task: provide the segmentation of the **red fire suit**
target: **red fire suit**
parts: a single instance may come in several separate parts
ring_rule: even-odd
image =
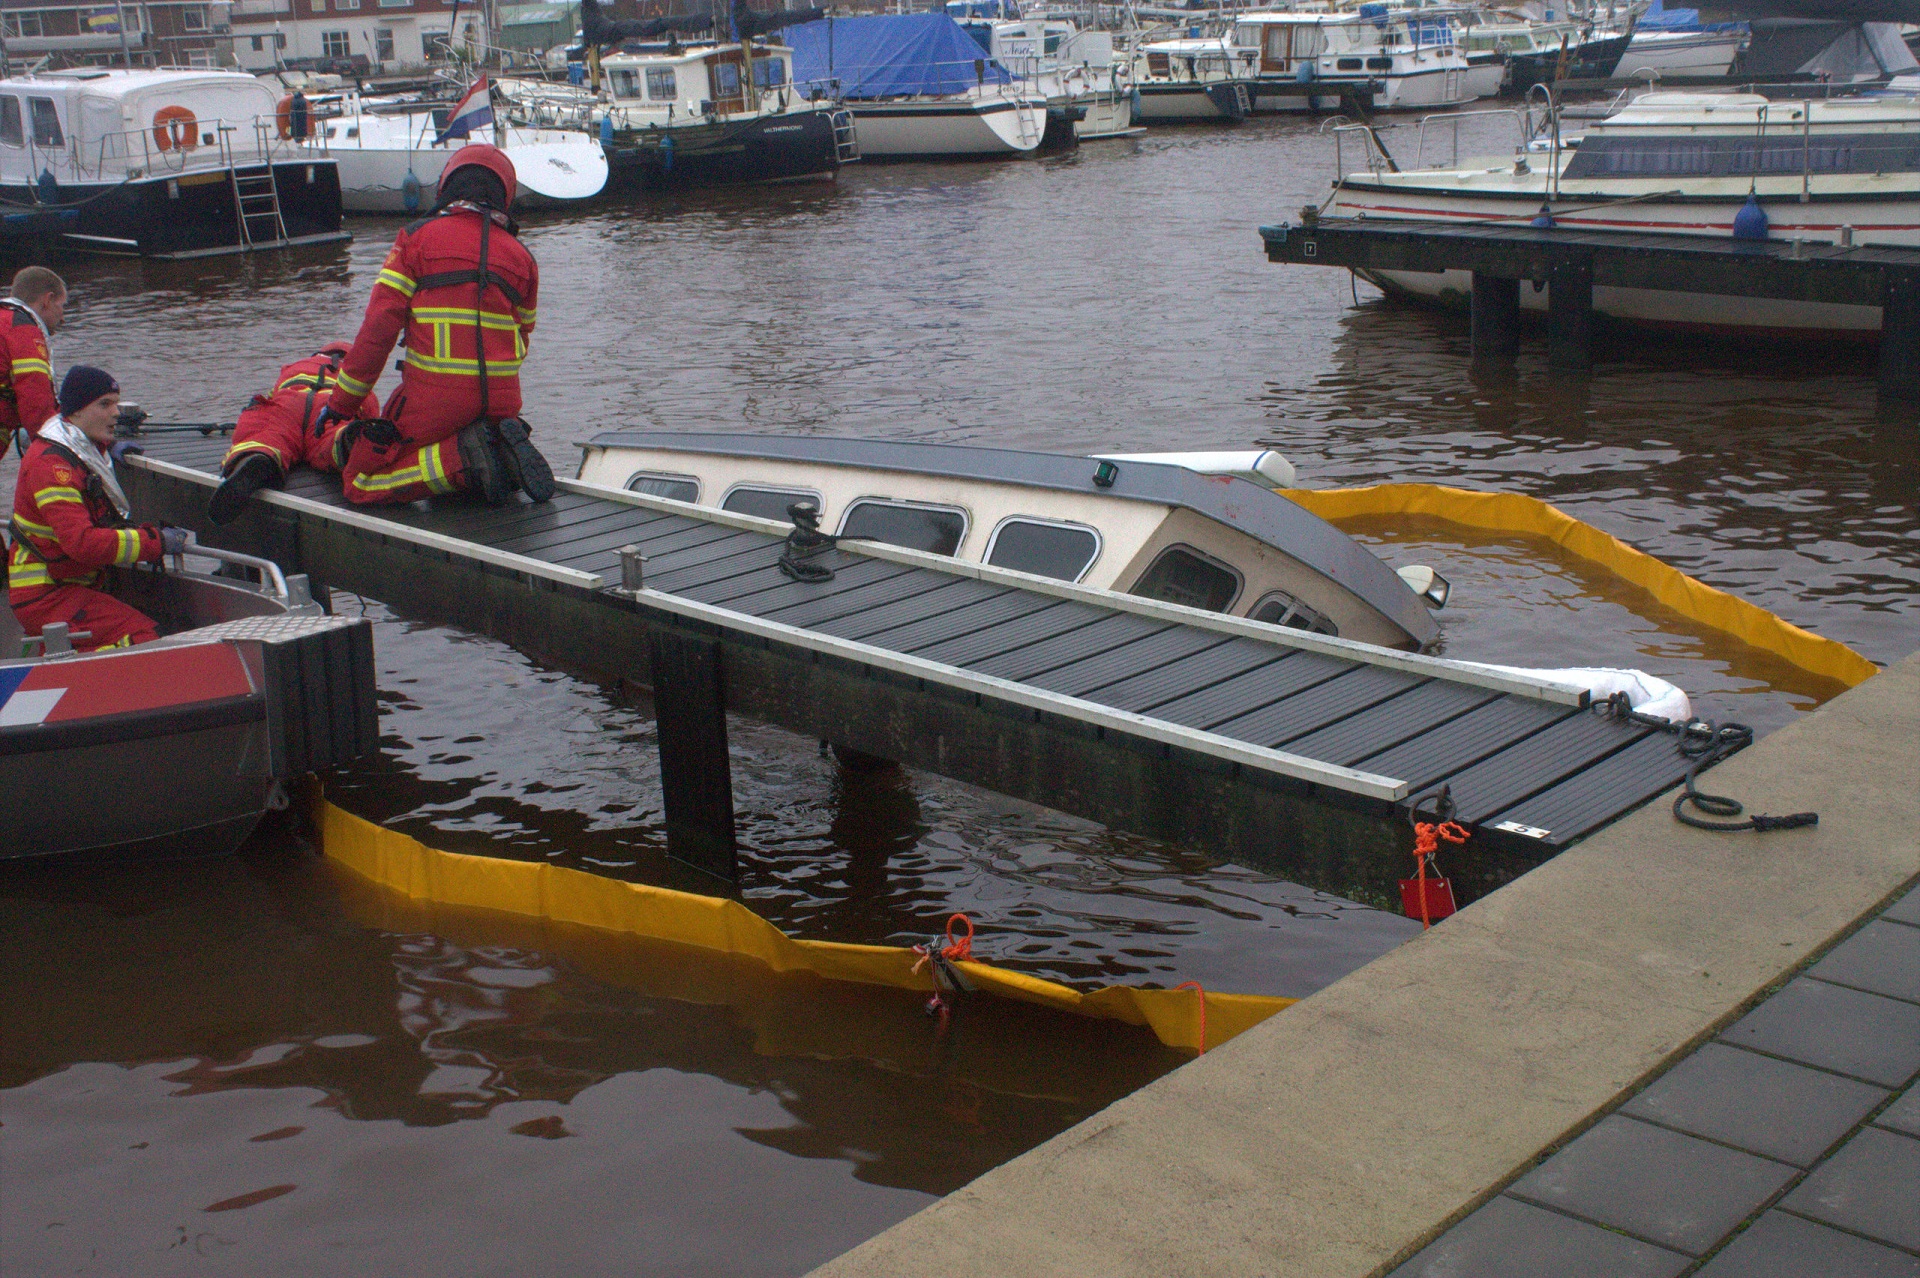
[[[382,446],[362,434],[351,451],[343,475],[348,500],[363,504],[408,502],[466,487],[454,435],[473,422],[517,415],[522,407],[518,375],[536,319],[538,272],[533,258],[507,228],[507,218],[460,201],[400,232],[377,278],[363,323],[345,360],[330,405],[337,413],[354,414],[374,384],[397,337],[405,330],[401,385],[388,397],[383,416],[397,424],[401,439]]]
[[[161,558],[162,539],[156,526],[125,524],[99,484],[67,448],[37,437],[22,459],[12,514],[13,547],[9,560],[9,601],[27,635],[38,635],[47,623],[66,621],[74,632],[89,631],[89,638],[74,640],[74,648],[85,651],[151,641],[159,636],[153,620],[98,589],[109,565],[125,566]]]
[[[0,307],[0,440],[21,428],[36,436],[41,425],[58,412],[51,376],[50,355],[42,329],[33,315],[14,305]]]
[[[250,452],[263,452],[273,459],[283,476],[302,462],[318,470],[332,473],[340,469],[333,456],[333,442],[347,419],[336,418],[317,434],[312,425],[330,400],[339,379],[337,362],[328,355],[315,355],[283,366],[270,393],[255,395],[251,404],[240,414],[231,444],[223,460],[223,470],[229,470],[236,460]],[[375,417],[380,412],[376,399],[368,394],[347,415],[353,418]]]

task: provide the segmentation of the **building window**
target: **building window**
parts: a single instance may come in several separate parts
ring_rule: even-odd
[[[360,7],[360,0],[334,0],[333,7],[336,11],[347,11],[358,10]]]
[[[925,506],[881,499],[862,499],[851,504],[844,515],[839,533],[840,537],[866,539],[941,555],[952,555],[964,538],[967,526],[965,510],[952,507]]]
[[[648,68],[646,72],[647,93],[650,100],[673,100],[677,98],[677,81],[674,69],[669,68]]]
[[[721,503],[721,508],[727,511],[785,523],[789,521],[788,506],[801,501],[813,502],[817,509],[822,501],[820,493],[804,490],[739,485],[729,491]]]
[[[187,51],[187,66],[197,68],[214,68],[217,64],[214,52],[209,49],[192,49]]]
[[[350,31],[330,31],[322,33],[323,56],[329,58],[350,58]]]
[[[275,50],[281,50],[285,49],[287,41],[287,36],[283,33],[275,33],[273,37]]]
[[[395,60],[395,52],[394,33],[392,29],[382,28],[375,31],[375,60],[382,62],[389,62]]]
[[[1014,516],[1002,522],[995,532],[987,552],[986,561],[991,565],[1067,581],[1078,581],[1097,558],[1101,540],[1095,530],[1087,526]]]
[[[628,491],[677,501],[694,502],[698,499],[700,484],[697,477],[647,472],[638,472],[630,477],[626,485]]]
[[[42,17],[39,12],[25,11],[21,12],[0,14],[0,33],[9,38],[37,38],[43,36]]]
[[[429,31],[422,31],[423,55],[428,62],[449,59],[452,53],[449,33],[445,31]]]
[[[255,52],[263,51],[264,45],[262,36],[257,35],[251,37],[251,50]]]
[[[0,96],[0,143],[15,147],[24,147],[23,122],[19,99],[12,96]]]
[[[179,10],[180,25],[183,32],[196,33],[204,33],[208,29],[206,9],[199,7],[186,6]]]
[[[1129,592],[1138,596],[1215,612],[1224,611],[1240,591],[1240,578],[1234,570],[1189,548],[1176,546],[1165,549]]]
[[[385,9],[404,8],[408,8],[412,7],[412,0],[378,0],[378,7]]]
[[[34,97],[29,99],[35,145],[43,147],[59,147],[64,145],[64,137],[61,129],[56,105],[51,98]]]

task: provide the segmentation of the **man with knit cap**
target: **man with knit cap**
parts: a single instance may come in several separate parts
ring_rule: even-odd
[[[43,424],[21,463],[11,521],[13,545],[9,560],[9,602],[27,636],[39,635],[47,624],[65,621],[74,635],[74,647],[84,652],[150,641],[159,636],[151,618],[100,590],[109,566],[127,567],[184,551],[186,531],[131,523],[129,505],[117,479],[109,452],[119,408],[119,386],[101,369],[77,364],[65,376],[58,395],[59,414]]]

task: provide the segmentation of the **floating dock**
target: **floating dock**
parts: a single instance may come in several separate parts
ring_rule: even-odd
[[[1410,806],[1446,790],[1473,838],[1442,861],[1463,900],[1483,895],[1678,783],[1689,766],[1674,733],[1611,713],[1582,690],[869,542],[844,542],[812,562],[834,570],[829,581],[795,581],[781,570],[785,525],[669,500],[564,481],[552,502],[490,508],[459,500],[432,507],[349,507],[336,477],[298,470],[286,491],[262,494],[240,522],[214,530],[204,515],[227,439],[191,433],[149,436],[125,466],[129,496],[144,514],[196,529],[207,542],[264,555],[325,585],[377,598],[402,613],[474,629],[563,666],[654,688],[669,854],[729,879],[736,875],[727,711],[1376,904],[1398,903],[1397,881],[1412,872]]]
[[[1269,261],[1376,271],[1472,272],[1471,341],[1474,360],[1510,360],[1517,351],[1520,321],[1519,286],[1523,280],[1547,287],[1547,352],[1550,366],[1575,372],[1592,366],[1593,288],[1600,286],[1877,307],[1884,312],[1879,341],[1879,376],[1882,395],[1911,397],[1920,391],[1920,248],[1625,233],[1538,227],[1506,220],[1470,223],[1362,218],[1320,218],[1305,224],[1260,227]]]

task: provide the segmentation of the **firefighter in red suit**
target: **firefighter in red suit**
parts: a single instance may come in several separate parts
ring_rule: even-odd
[[[109,452],[119,408],[119,387],[106,372],[87,366],[74,366],[63,380],[58,401],[61,412],[44,424],[21,461],[11,521],[12,546],[9,558],[9,603],[27,635],[39,635],[48,623],[66,622],[74,634],[74,647],[82,651],[125,646],[158,638],[152,619],[100,590],[108,566],[129,566],[185,550],[185,530],[130,523]]]
[[[518,488],[537,502],[553,494],[553,476],[518,417],[521,401],[518,373],[536,320],[538,273],[534,259],[515,237],[516,226],[507,215],[517,188],[511,160],[495,146],[475,142],[452,155],[441,176],[435,211],[399,233],[376,280],[362,326],[344,362],[324,417],[352,418],[374,385],[397,338],[406,337],[401,383],[388,399],[381,419],[355,421],[348,428],[343,481],[348,500],[363,504],[396,503],[465,490],[497,505]]]
[[[67,298],[66,285],[57,274],[44,267],[29,266],[16,273],[8,296],[0,302],[0,447],[19,430],[31,437],[58,411],[52,382],[48,338],[62,326]]]
[[[255,395],[250,405],[240,414],[231,444],[222,463],[223,480],[209,502],[209,519],[216,525],[228,525],[243,512],[250,496],[262,488],[282,488],[292,467],[302,464],[330,473],[341,471],[345,458],[335,454],[335,442],[348,420],[331,416],[324,427],[319,422],[338,384],[340,367],[351,346],[346,341],[333,341],[313,355],[282,367],[270,392]],[[368,394],[350,415],[355,419],[379,417],[378,400]]]

